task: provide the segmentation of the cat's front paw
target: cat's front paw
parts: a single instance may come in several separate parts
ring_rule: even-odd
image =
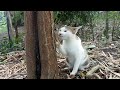
[[[68,76],[72,79],[75,78],[75,74],[70,73],[70,76]]]

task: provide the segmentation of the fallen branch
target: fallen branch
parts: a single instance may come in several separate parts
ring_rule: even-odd
[[[89,71],[87,72],[86,76],[89,77],[87,76],[92,76],[94,72],[98,70],[100,67],[99,65],[98,65],[94,67]]]
[[[100,65],[101,65],[109,71],[114,74],[120,77],[120,74],[115,72],[114,72],[104,65],[100,62],[98,61]]]
[[[99,79],[103,79],[96,73],[92,74],[98,78]]]

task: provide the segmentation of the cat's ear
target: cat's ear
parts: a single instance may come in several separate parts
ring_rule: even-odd
[[[71,30],[72,28],[72,33],[75,34],[79,31],[78,30],[82,28],[82,26],[77,26],[79,27],[72,27]]]

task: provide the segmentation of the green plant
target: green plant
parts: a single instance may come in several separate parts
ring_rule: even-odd
[[[22,34],[16,39],[14,36],[13,40],[12,44],[13,42],[12,47],[10,47],[11,43],[12,42],[9,42],[8,38],[4,37],[3,40],[0,41],[0,50],[1,54],[5,54],[11,51],[23,50],[24,48],[23,43],[22,45],[23,41],[23,34]]]
[[[59,23],[71,25],[71,24],[76,25],[83,25],[89,22],[91,18],[92,18],[94,13],[97,13],[93,11],[54,11],[54,21],[55,23]]]
[[[24,22],[24,12],[22,11],[14,11],[14,14],[12,18],[12,21],[14,28],[17,24],[19,26],[23,24]]]

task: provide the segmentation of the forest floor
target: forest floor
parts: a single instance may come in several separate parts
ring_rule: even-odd
[[[26,68],[26,64],[24,63],[25,59],[25,51],[15,51],[11,52],[6,54],[8,55],[0,55],[0,79],[9,79],[11,78],[14,79],[12,78],[17,79],[22,79],[26,77],[27,73]],[[0,40],[3,40],[4,37],[8,37],[8,32],[6,31],[2,32],[0,34]],[[20,33],[24,33],[24,27],[22,26],[23,27],[18,27],[18,32]]]
[[[74,79],[120,79],[120,42],[116,41],[115,41],[103,48],[97,47],[91,50],[88,50],[88,54],[90,59],[90,67],[85,69],[84,71],[78,71]],[[15,51],[11,52],[6,55],[0,56],[0,79],[26,79],[27,77],[26,59],[25,57],[26,55],[24,50],[22,51]],[[66,59],[56,52],[57,54],[57,59],[59,70],[59,75],[61,79],[69,79],[70,70],[65,70],[64,68],[66,67],[65,62]],[[8,36],[7,35],[6,31],[4,34],[0,34],[0,38],[1,40],[4,36]],[[23,30],[23,27],[20,27],[21,31]],[[86,42],[85,42],[86,44],[88,43]]]
[[[114,47],[113,44],[108,47],[101,48],[97,48],[97,47],[93,49],[88,51],[88,52],[90,59],[90,67],[85,69],[84,71],[78,71],[74,79],[120,79],[120,48],[116,45],[120,45],[118,44],[114,45]],[[4,56],[0,56],[0,79],[26,79],[27,77],[26,61],[25,56],[25,51],[13,51]],[[59,75],[61,79],[70,79],[69,76],[70,72],[71,71],[63,69],[66,67],[65,62],[65,58],[61,57],[60,54],[59,54],[57,58],[59,70],[60,71]]]
[[[108,46],[108,47],[101,48],[97,48],[97,47],[93,49],[88,51],[88,53],[90,60],[90,66],[83,71],[78,71],[78,72],[75,77],[74,79],[120,79],[120,47],[117,45],[120,45],[120,44],[116,43],[116,46],[115,43],[113,47],[113,44]],[[58,60],[58,64],[61,69],[60,70],[60,76],[64,79],[71,79],[69,78],[70,70],[64,70],[65,64],[64,60],[65,61],[64,57],[63,59],[59,58]]]

